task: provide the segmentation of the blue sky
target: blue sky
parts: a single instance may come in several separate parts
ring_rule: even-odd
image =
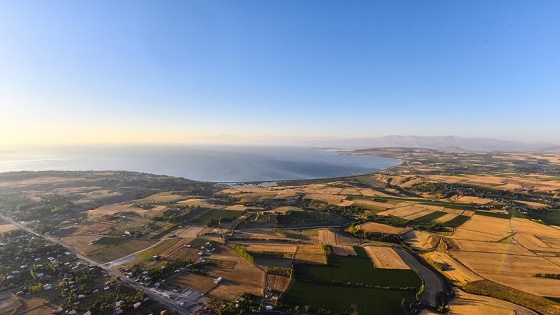
[[[169,142],[248,141],[325,137],[371,137],[389,135],[448,135],[556,142],[560,130],[560,1],[148,1],[0,1],[0,143],[107,142]]]

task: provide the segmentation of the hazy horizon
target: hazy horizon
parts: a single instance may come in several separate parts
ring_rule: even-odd
[[[389,135],[448,136],[499,139],[532,143],[558,144],[560,108],[560,39],[553,34],[560,26],[558,2],[512,2],[508,1],[432,2],[389,1],[385,2],[285,1],[252,2],[248,1],[169,1],[164,5],[147,1],[81,2],[3,1],[0,6],[3,17],[0,22],[0,146],[30,146],[72,144],[169,144],[180,143],[296,145],[303,142],[380,137]]]

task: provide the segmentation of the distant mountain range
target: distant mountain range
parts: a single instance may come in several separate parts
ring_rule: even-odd
[[[405,136],[393,135],[384,137],[364,138],[336,139],[310,140],[306,144],[317,146],[327,146],[345,148],[365,148],[388,147],[400,147],[423,148],[451,151],[533,151],[560,152],[560,146],[547,143],[541,143],[531,144],[522,142],[502,140],[486,138],[464,138],[452,136]]]

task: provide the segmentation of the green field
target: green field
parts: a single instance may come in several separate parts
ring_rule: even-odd
[[[468,216],[460,215],[444,223],[442,223],[443,226],[448,227],[452,227],[454,228],[459,226],[463,224],[471,218]]]
[[[374,268],[373,264],[362,247],[354,247],[359,256],[354,257],[350,256],[345,256],[331,255],[327,256],[328,265],[315,265],[299,264],[294,266],[296,278],[302,280],[315,283],[339,283],[378,287],[407,288],[419,288],[421,284],[421,279],[411,270],[403,270],[381,269]]]
[[[404,314],[401,304],[402,298],[413,297],[421,285],[421,279],[411,270],[395,270],[374,268],[373,264],[362,247],[355,247],[358,257],[347,256],[327,255],[327,265],[316,265],[298,264],[294,266],[296,280],[284,295],[281,302],[290,309],[298,306],[302,307],[309,305],[315,308],[328,309],[334,313],[345,312],[349,305],[357,305],[360,314]]]
[[[560,225],[560,210],[556,209],[547,209],[543,210],[532,210],[527,213],[528,214],[526,215],[532,219],[541,220],[544,224],[551,225]]]
[[[283,304],[294,307],[298,305],[303,309],[303,306],[310,305],[316,308],[321,308],[331,310],[333,314],[343,313],[347,311],[349,305],[357,305],[360,315],[399,314],[405,314],[401,306],[401,299],[409,297],[414,297],[415,292],[411,291],[397,290],[390,290],[361,287],[351,287],[331,285],[321,285],[303,282],[299,281],[295,281],[284,295],[282,301]]]
[[[206,225],[209,220],[211,219],[218,220],[222,218],[236,218],[242,215],[244,211],[224,210],[219,210],[211,209],[194,218],[189,223],[196,224]]]

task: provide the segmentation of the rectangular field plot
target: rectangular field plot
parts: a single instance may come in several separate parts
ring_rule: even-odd
[[[483,279],[475,273],[470,270],[445,253],[436,251],[432,251],[434,252],[427,253],[423,255],[428,261],[439,266],[440,271],[449,279],[454,282],[464,285],[465,284]]]
[[[286,254],[290,257],[297,249],[297,245],[286,245],[280,244],[282,245],[270,244],[252,244],[247,246],[247,251],[258,254],[261,253],[265,254],[269,253],[272,257],[275,254],[279,254],[276,256],[284,256],[281,254]]]
[[[197,216],[190,221],[190,223],[195,224],[205,225],[211,220],[215,220],[226,219],[230,221],[242,215],[243,213],[242,211],[226,210],[219,210],[211,209]]]
[[[390,215],[394,216],[403,217],[409,216],[420,212],[425,211],[427,210],[423,208],[415,205],[411,205],[407,204],[404,206],[395,208],[381,212],[378,213],[378,215]]]
[[[313,307],[327,309],[331,311],[335,314],[346,312],[349,305],[356,305],[359,310],[359,314],[364,315],[391,314],[405,314],[401,306],[401,299],[415,296],[415,291],[377,289],[364,287],[353,287],[329,285],[317,284],[295,281],[283,297],[280,303],[292,306],[301,306],[310,305]]]
[[[355,239],[344,235],[338,232],[326,229],[319,229],[317,239],[320,244],[331,245],[354,245],[358,243]]]
[[[506,219],[475,215],[469,220],[458,228],[454,233],[453,238],[481,241],[486,241],[495,242],[507,237],[511,234],[510,221]]]
[[[335,245],[333,248],[334,254],[341,256],[356,256],[357,254],[352,246]]]
[[[268,274],[267,277],[267,286],[271,288],[272,290],[279,291],[283,292],[283,291],[287,290],[291,282],[291,278],[290,277],[277,275]]]
[[[395,270],[374,268],[373,264],[363,248],[359,247],[354,247],[358,256],[354,257],[350,256],[347,257],[343,256],[331,255],[327,256],[328,265],[312,265],[302,264],[294,266],[295,274],[296,279],[300,279],[316,283],[349,283],[374,286],[402,288],[403,287],[418,287],[422,284],[420,279],[412,270]]]
[[[454,219],[459,215],[455,213],[447,213],[447,214],[440,217],[435,220],[436,222],[440,223],[444,223]]]
[[[326,258],[323,251],[319,245],[304,245],[298,247],[295,256],[295,263],[318,264],[326,264]]]
[[[441,211],[436,211],[420,217],[416,218],[410,222],[412,223],[410,224],[424,224],[432,222],[434,220],[438,219],[438,218],[443,216],[447,214],[446,213]]]
[[[358,228],[371,233],[395,234],[400,234],[406,231],[406,229],[404,228],[396,227],[384,224],[373,222],[368,222],[358,226]]]
[[[209,276],[193,273],[182,273],[184,274],[176,275],[171,277],[166,280],[166,285],[173,287],[177,287],[182,290],[186,289],[193,288],[202,293],[206,293],[216,285],[214,282],[215,279]]]
[[[460,215],[459,215],[450,220],[444,222],[443,225],[443,226],[448,227],[452,227],[454,228],[459,226],[467,222],[470,218],[470,216]],[[440,218],[439,217],[438,221],[443,218],[444,217]]]
[[[388,269],[410,269],[409,267],[402,259],[392,248],[388,247],[367,246],[365,249],[370,258],[374,264],[375,268]]]
[[[533,276],[537,273],[544,273],[560,274],[560,267],[542,257],[534,256],[528,256],[510,255],[502,253],[462,252],[453,252],[454,257],[467,267],[483,277],[520,290],[542,296],[560,297],[560,281],[555,279],[539,278]]]
[[[124,257],[154,245],[158,241],[135,240],[131,240],[117,245],[103,247],[103,248],[93,251],[87,253],[88,257],[96,261],[104,263]]]
[[[4,233],[16,230],[18,229],[15,225],[9,224],[0,224],[0,233]]]

